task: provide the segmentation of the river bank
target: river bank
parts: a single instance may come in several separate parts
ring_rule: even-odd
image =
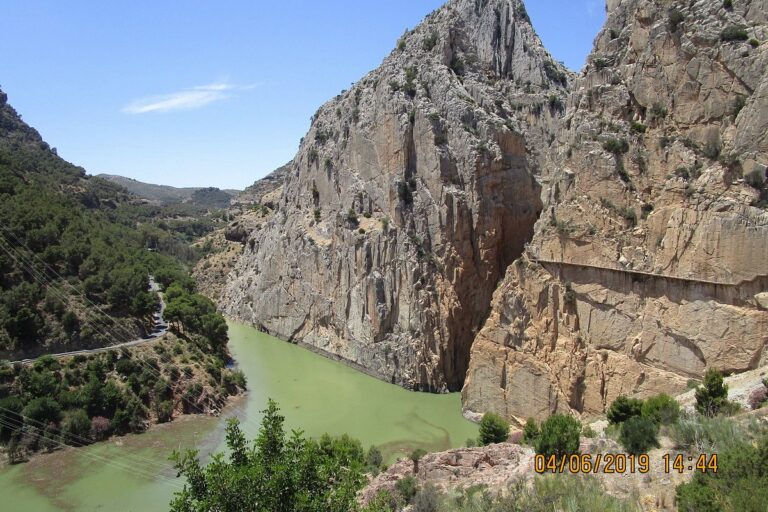
[[[230,323],[230,352],[248,380],[248,390],[244,395],[231,398],[218,417],[205,415],[183,415],[168,423],[158,425],[141,434],[131,434],[81,448],[63,450],[34,458],[28,463],[0,469],[0,491],[9,510],[61,511],[142,512],[166,511],[173,494],[183,483],[177,480],[169,459],[174,450],[198,449],[202,458],[223,447],[224,426],[229,417],[238,417],[249,440],[257,436],[261,413],[270,397],[278,402],[286,419],[286,429],[302,429],[308,437],[317,437],[326,432],[336,436],[346,433],[361,440],[364,446],[378,445],[389,463],[419,447],[431,452],[462,446],[468,437],[477,437],[477,426],[462,418],[459,394],[437,395],[413,392],[369,377],[341,364],[242,325]]]

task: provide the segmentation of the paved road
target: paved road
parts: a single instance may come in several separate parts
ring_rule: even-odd
[[[40,356],[47,355],[57,358],[69,357],[77,355],[88,355],[105,352],[126,347],[131,347],[156,340],[167,332],[168,326],[163,317],[166,306],[162,294],[158,293],[160,301],[160,310],[153,315],[153,320],[154,326],[152,332],[146,337],[126,342],[104,347],[51,354],[44,354]],[[151,275],[149,281],[149,291],[159,292],[160,288]],[[11,363],[29,363],[38,358],[31,358],[17,361],[11,361]]]

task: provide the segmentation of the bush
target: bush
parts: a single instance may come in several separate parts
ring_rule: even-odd
[[[722,374],[718,370],[711,369],[707,371],[704,379],[703,386],[697,387],[695,392],[696,402],[696,410],[701,414],[709,416],[716,416],[727,402],[728,386],[724,383]]]
[[[542,424],[540,434],[535,444],[535,450],[537,454],[542,454],[546,456],[555,455],[560,456],[578,453],[580,440],[581,426],[580,422],[571,416],[561,415],[553,415]]]
[[[642,123],[638,122],[632,122],[630,129],[632,132],[639,133],[645,133],[647,129],[646,125]]]
[[[527,420],[523,430],[523,442],[533,446],[540,435],[540,431],[535,419],[531,417]]]
[[[642,405],[642,416],[651,420],[658,425],[669,425],[677,422],[680,414],[680,408],[678,402],[669,396],[663,393],[647,399]]]
[[[750,511],[765,510],[765,505],[768,501],[768,437],[763,437],[755,446],[742,442],[719,454],[717,472],[696,473],[691,482],[677,486],[676,499],[679,511],[714,511],[727,510]]]
[[[413,512],[438,512],[440,505],[440,495],[435,486],[431,484],[427,484],[422,489],[417,492],[412,501]]]
[[[86,443],[91,430],[91,421],[84,409],[78,409],[70,414],[64,421],[63,426],[64,442],[74,446],[79,446]]]
[[[365,464],[367,468],[371,471],[376,472],[380,469],[383,463],[383,456],[380,450],[375,446],[371,446],[368,451],[365,458]]]
[[[753,410],[759,409],[765,403],[768,398],[768,390],[764,385],[763,387],[756,389],[750,394],[749,401],[750,408]]]
[[[669,11],[668,16],[668,22],[669,28],[671,32],[676,32],[679,26],[683,22],[684,18],[683,14],[677,9],[674,8]]]
[[[40,397],[32,400],[24,407],[22,414],[34,421],[33,427],[39,428],[41,424],[58,424],[61,420],[61,408],[57,402],[51,398],[47,397]]]
[[[732,0],[723,0],[723,6],[726,10],[730,10],[733,8],[733,4]]]
[[[721,32],[720,39],[725,42],[732,41],[745,41],[749,39],[749,37],[745,26],[741,25],[736,26],[731,26],[727,27]]]
[[[509,434],[509,423],[499,416],[490,412],[484,414],[481,420],[480,425],[479,441],[483,445],[505,442],[508,438]]]
[[[622,423],[633,417],[640,416],[642,413],[642,408],[643,404],[642,400],[636,399],[621,395],[614,400],[607,413],[607,418],[610,424],[617,424]]]
[[[111,424],[109,419],[101,416],[96,416],[91,419],[90,435],[94,440],[99,441],[103,440],[109,437],[111,433]]]
[[[353,208],[350,208],[347,213],[346,218],[347,222],[351,224],[356,226],[359,222],[357,214]]]
[[[623,139],[609,138],[603,144],[603,148],[607,151],[615,155],[619,155],[625,153],[630,149],[627,141]]]
[[[413,463],[414,467],[414,472],[418,473],[419,462],[422,457],[428,453],[424,450],[419,448],[412,451],[409,457]]]
[[[622,445],[628,453],[635,455],[646,453],[652,448],[659,446],[658,439],[658,427],[651,419],[643,417],[636,417],[628,418],[622,425],[619,440]]]
[[[172,419],[173,411],[173,405],[170,401],[166,400],[161,402],[156,405],[156,411],[157,419],[159,423],[166,423]]]
[[[418,489],[417,481],[413,476],[409,475],[397,481],[395,485],[396,490],[407,504],[410,504],[414,497]]]
[[[582,429],[581,435],[584,437],[589,438],[593,438],[597,437],[597,432],[589,425],[585,425]]]
[[[735,444],[748,437],[748,433],[738,424],[730,419],[721,417],[710,418],[703,416],[696,415],[689,417],[683,417],[671,428],[671,436],[675,444],[676,448],[685,450],[691,453],[716,453],[732,448]]]
[[[423,46],[425,51],[431,51],[437,44],[438,40],[438,36],[437,32],[433,32],[424,39]]]

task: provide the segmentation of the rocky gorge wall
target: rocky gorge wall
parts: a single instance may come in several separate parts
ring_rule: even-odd
[[[710,367],[737,373],[767,362],[768,192],[765,185],[768,162],[768,52],[768,0],[738,1],[728,10],[718,1],[610,0],[608,18],[583,71],[577,78],[555,62],[541,45],[519,0],[452,0],[403,37],[380,67],[318,110],[294,160],[282,171],[269,216],[242,234],[243,251],[221,295],[224,312],[285,339],[345,361],[380,378],[415,390],[461,390],[467,414],[495,411],[513,421],[556,413],[597,414],[618,395],[679,391]]]
[[[768,162],[764,133],[768,110],[764,95],[768,58],[764,45],[728,37],[739,27],[758,41],[766,38],[766,1],[736,2],[730,11],[719,1],[663,2],[627,0],[611,3],[607,24],[597,38],[585,72],[573,83],[563,124],[552,149],[553,164],[541,177],[545,208],[527,252],[529,257],[510,267],[495,296],[489,318],[473,345],[471,363],[462,395],[467,412],[492,410],[519,422],[528,417],[544,418],[554,412],[599,413],[620,394],[643,396],[660,392],[675,393],[713,366],[726,372],[746,371],[767,362],[768,324],[765,303],[768,277],[768,216],[765,210],[765,167]]]
[[[356,365],[381,378],[410,388],[435,391],[461,388],[469,361],[469,347],[488,313],[488,306],[498,280],[530,239],[541,208],[540,188],[533,176],[546,157],[542,149],[553,132],[561,113],[547,104],[550,97],[562,103],[569,74],[546,53],[530,25],[522,3],[516,0],[485,2],[452,1],[428,17],[418,28],[405,34],[381,67],[319,109],[286,177],[273,217],[248,238],[244,253],[230,278],[221,300],[225,312],[287,340],[300,343]]]

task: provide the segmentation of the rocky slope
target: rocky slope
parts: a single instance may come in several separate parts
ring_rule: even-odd
[[[665,2],[629,0],[614,3],[585,70],[571,88],[565,117],[552,150],[553,165],[542,174],[544,210],[524,259],[511,266],[495,295],[491,315],[475,341],[463,396],[468,411],[493,410],[511,419],[542,418],[556,411],[598,413],[618,395],[682,391],[688,379],[700,377],[709,366],[733,373],[755,368],[767,359],[768,319],[764,293],[768,284],[768,215],[765,210],[765,172],[768,161],[767,125],[768,51],[760,42],[768,37],[768,1],[736,2],[730,11],[719,1]]]
[[[379,377],[418,390],[462,389],[466,412],[494,411],[512,420],[546,416],[554,412],[599,413],[618,395],[677,391],[712,366],[731,373],[752,369],[768,360],[764,350],[768,336],[768,222],[765,174],[768,161],[767,50],[768,0],[739,1],[730,9],[715,1],[609,0],[609,16],[583,74],[574,78],[544,51],[519,0],[451,0],[398,42],[396,50],[358,84],[321,108],[275,194],[274,213],[244,238],[244,251],[222,294],[225,312],[283,338],[343,359]]]
[[[292,163],[276,205],[278,213],[249,236],[245,250],[221,298],[225,312],[287,340],[300,343],[349,362],[381,378],[415,389],[430,390],[461,389],[468,365],[470,345],[486,317],[493,290],[509,263],[520,255],[541,209],[539,186],[533,178],[545,161],[547,142],[552,139],[570,75],[547,54],[533,30],[521,2],[514,0],[484,2],[451,1],[413,31],[406,33],[380,67],[318,110],[309,132]]]

